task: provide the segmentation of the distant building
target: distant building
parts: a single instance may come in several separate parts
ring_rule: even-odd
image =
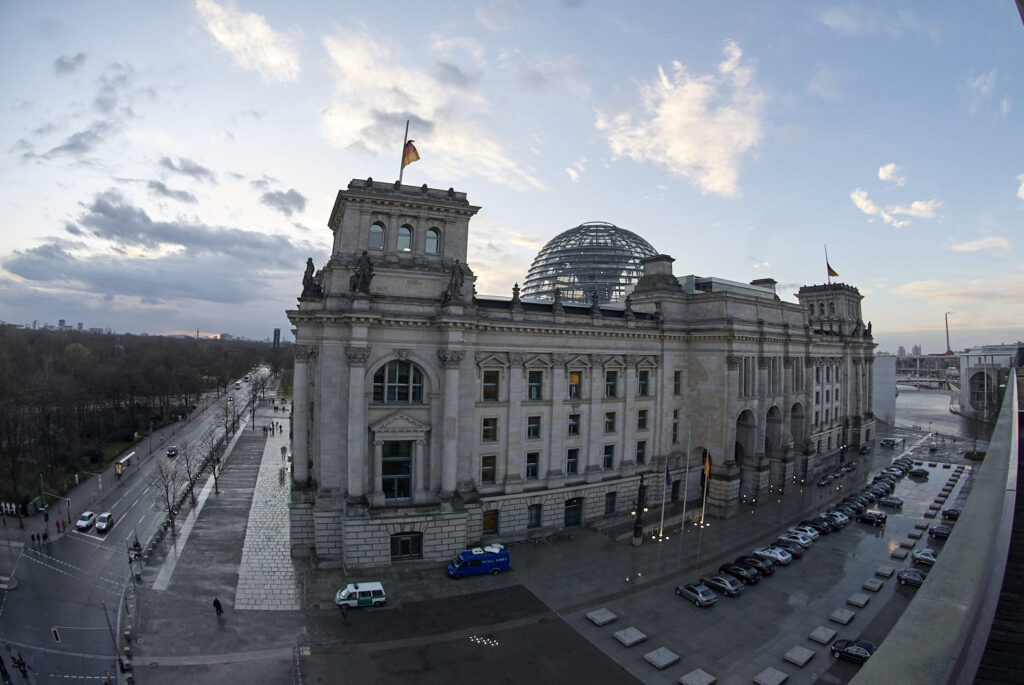
[[[991,345],[969,348],[959,353],[960,361],[960,407],[962,412],[976,417],[990,419],[994,418],[1001,404],[1010,369],[1024,366],[1024,343],[1019,342],[1011,344]]]
[[[898,346],[897,357],[902,358],[906,356],[906,351],[905,347],[901,345],[902,346]]]
[[[916,345],[912,346],[911,354],[914,356],[921,356],[922,354],[922,350],[920,345]]]
[[[479,210],[460,192],[356,179],[338,194],[328,225],[333,234],[332,255],[319,272],[309,263],[297,307],[286,314],[295,328],[293,472],[290,505],[292,555],[315,554],[320,563],[359,568],[416,558],[441,560],[482,541],[507,541],[602,520],[627,520],[644,474],[647,502],[700,500],[702,465],[708,463],[707,511],[714,517],[736,516],[742,499],[835,469],[849,450],[873,439],[873,339],[861,316],[861,294],[846,284],[804,286],[797,295],[799,304],[780,301],[769,278],[746,284],[713,277],[674,276],[671,257],[659,253],[642,259],[629,297],[613,303],[563,300],[557,278],[544,300],[476,295],[474,271],[466,264],[470,219]],[[586,280],[563,275],[576,293],[587,293]]]
[[[279,349],[280,345],[280,328],[275,328],[273,332],[273,349]]]
[[[226,333],[222,333],[219,335],[219,339],[224,341],[228,341],[233,339],[233,335]]]

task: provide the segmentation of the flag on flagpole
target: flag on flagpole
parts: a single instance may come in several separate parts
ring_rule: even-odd
[[[839,274],[832,268],[828,262],[828,260],[826,260],[827,272],[829,277],[838,277]]]
[[[420,159],[420,158],[412,140],[408,140],[405,145],[402,162],[402,168]]]
[[[672,483],[671,478],[669,471],[669,468],[668,463],[666,463],[665,472],[665,481],[666,487],[670,487]]]

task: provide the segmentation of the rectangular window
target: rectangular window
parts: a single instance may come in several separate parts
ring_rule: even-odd
[[[568,414],[568,435],[572,436],[576,436],[580,434],[580,414]]]
[[[482,421],[482,431],[481,438],[482,442],[494,442],[498,440],[497,426],[498,418],[484,418]]]
[[[671,440],[673,444],[678,444],[679,440],[679,434],[678,436],[679,426],[679,410],[673,410],[672,429]]]
[[[614,459],[615,445],[604,445],[603,466],[604,469],[612,469],[614,465]]]
[[[819,425],[820,421],[820,413],[819,411],[815,411],[814,418],[814,424],[815,426]]]
[[[815,367],[815,380],[816,384],[821,382],[821,372],[820,374],[821,368],[819,367]]]
[[[824,420],[826,424],[829,422],[829,409],[826,408],[824,411]]]
[[[499,510],[487,510],[482,513],[482,532],[485,534],[494,534],[498,533],[499,514]]]
[[[831,382],[831,367],[826,367],[826,382]]]
[[[532,401],[538,401],[542,400],[543,380],[543,372],[538,370],[532,370],[528,372],[528,399]]]
[[[528,506],[527,528],[537,528],[541,527],[542,513],[542,504],[532,504]]]
[[[640,465],[645,463],[646,457],[646,441],[638,441],[636,444],[636,464]]]
[[[570,475],[574,475],[578,473],[579,449],[577,448],[570,448],[567,451],[566,474]]]
[[[499,401],[499,386],[500,372],[496,370],[485,370],[483,373],[483,401]]]
[[[413,441],[384,441],[382,448],[381,480],[386,499],[408,499],[411,495]]]
[[[604,429],[606,433],[610,433],[615,432],[616,416],[616,412],[605,412],[605,418]]]
[[[527,439],[540,439],[541,435],[541,416],[529,416],[527,424]]]
[[[637,417],[637,430],[646,430],[648,426],[648,410],[642,409],[638,410]]]
[[[617,397],[617,387],[618,371],[607,371],[605,383],[606,384],[605,397],[612,398]]]
[[[677,396],[681,394],[681,371],[675,371],[673,375],[673,394]]]
[[[496,460],[496,456],[494,455],[481,456],[481,484],[495,484]]]
[[[540,452],[530,452],[526,454],[526,478],[529,480],[534,480],[538,479],[539,463]]]
[[[827,388],[825,391],[825,402],[828,403],[830,402],[830,392]]]
[[[815,391],[815,404],[820,404],[820,391]]]
[[[641,397],[645,397],[649,396],[650,372],[649,370],[638,370],[638,389],[637,394]]]
[[[568,375],[568,395],[569,399],[579,399],[581,396],[581,371],[570,371]]]
[[[610,492],[605,494],[605,515],[613,515],[616,510],[616,506],[617,492]]]

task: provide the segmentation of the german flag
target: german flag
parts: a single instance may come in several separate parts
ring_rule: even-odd
[[[402,169],[413,162],[419,160],[420,158],[412,140],[409,140],[406,144],[404,149],[402,163]]]
[[[826,264],[828,276],[831,277],[838,277],[839,274],[832,268],[828,262],[828,260],[826,260]]]

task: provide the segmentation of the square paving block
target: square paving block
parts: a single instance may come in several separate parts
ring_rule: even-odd
[[[924,530],[928,528],[929,527],[927,523],[919,522],[914,523],[914,528],[920,530]]]
[[[907,550],[900,548],[896,548],[891,553],[891,557],[897,559],[904,560],[908,555]]]
[[[913,540],[917,540],[921,538],[924,532],[920,530],[915,530],[908,533],[908,538]]]
[[[913,539],[905,539],[899,541],[900,547],[908,549],[912,548],[916,545],[916,541]]]
[[[928,509],[933,512],[940,508],[940,504],[933,503],[929,505]]]
[[[929,510],[922,515],[926,518],[935,518],[936,516],[936,510]]]
[[[679,661],[679,656],[663,646],[644,655],[644,659],[649,663],[661,670]]]
[[[941,465],[943,466],[941,467],[945,469],[949,469],[951,468],[951,464],[947,464],[949,463]]]
[[[933,468],[937,466],[937,462],[931,462],[927,465],[932,468]]]
[[[895,570],[892,566],[879,566],[875,571],[875,575],[886,578],[890,578],[894,574]],[[927,524],[923,524],[923,527],[927,528]]]
[[[716,678],[702,669],[698,668],[682,676],[677,682],[681,685],[712,685],[716,682]]]
[[[877,592],[881,590],[884,585],[882,581],[872,578],[864,582],[861,588],[868,590],[872,592]]]
[[[792,648],[784,655],[784,659],[789,662],[801,667],[805,666],[814,656],[814,651],[803,646],[797,645]]]
[[[853,619],[855,615],[853,611],[846,609],[837,609],[830,615],[829,620],[843,625],[848,625]]]
[[[647,635],[643,633],[634,627],[629,627],[614,633],[614,638],[624,645],[630,647],[647,639]]]
[[[858,607],[864,607],[870,601],[870,596],[864,593],[856,593],[847,598],[847,604]]]
[[[759,673],[754,679],[755,685],[781,685],[788,680],[788,674],[773,667],[768,667]]]
[[[826,626],[819,626],[809,635],[809,639],[823,645],[826,645],[830,643],[837,633],[838,632]]]
[[[602,626],[617,620],[618,616],[606,608],[601,608],[590,612],[586,614],[587,619],[597,626]]]

